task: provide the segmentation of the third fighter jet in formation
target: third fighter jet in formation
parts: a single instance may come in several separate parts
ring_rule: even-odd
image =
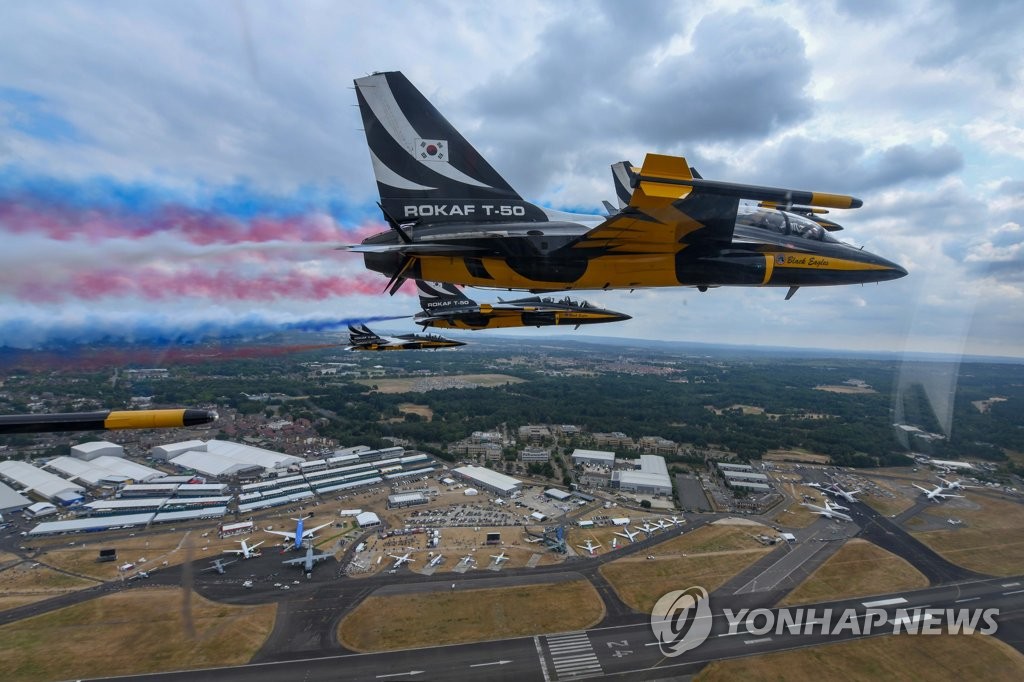
[[[420,303],[423,311],[415,316],[415,322],[424,327],[475,330],[479,329],[536,326],[571,325],[578,328],[580,325],[620,321],[631,319],[628,315],[596,307],[585,301],[576,302],[568,298],[557,299],[538,296],[494,303],[478,303],[451,284],[433,284],[417,280]]]

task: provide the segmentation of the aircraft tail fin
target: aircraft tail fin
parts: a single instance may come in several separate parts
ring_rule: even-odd
[[[509,184],[401,72],[375,73],[355,80],[358,103],[380,196],[382,209],[389,222],[406,226],[454,222],[547,221],[544,210],[525,201]]]
[[[425,312],[436,312],[454,309],[469,308],[474,307],[478,304],[452,284],[444,283],[435,284],[417,280],[417,287],[419,294],[420,305]]]
[[[620,210],[629,205],[636,182],[637,172],[632,163],[628,161],[621,161],[611,165],[614,186]]]
[[[350,344],[355,345],[362,345],[380,342],[381,338],[364,324],[357,327],[349,325]]]

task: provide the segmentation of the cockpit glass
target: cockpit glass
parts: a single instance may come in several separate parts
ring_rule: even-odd
[[[784,235],[819,241],[832,242],[838,242],[820,224],[806,217],[790,212],[771,209],[758,209],[738,214],[737,222],[742,225],[747,225],[775,232]]]

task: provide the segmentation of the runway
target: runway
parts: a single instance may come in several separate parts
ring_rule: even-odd
[[[742,608],[731,599],[711,597],[712,625],[708,639],[694,650],[675,658],[663,655],[645,617],[633,622],[581,631],[452,646],[424,648],[385,653],[337,655],[224,668],[117,678],[124,680],[150,681],[178,679],[220,682],[291,679],[314,681],[337,680],[342,670],[344,679],[360,681],[434,679],[542,680],[546,682],[601,676],[627,681],[694,673],[709,661],[760,654],[893,633],[893,622],[917,609],[967,608],[971,609],[1000,609],[999,624],[1009,635],[1024,628],[1024,590],[1014,584],[1024,584],[1023,576],[969,581],[908,592],[814,604],[805,608],[841,610],[851,608],[864,620],[869,607],[884,612],[884,623],[869,633],[848,630],[837,634],[811,633],[789,627],[778,627],[767,633],[756,631],[763,619],[744,621],[731,629],[725,610]]]

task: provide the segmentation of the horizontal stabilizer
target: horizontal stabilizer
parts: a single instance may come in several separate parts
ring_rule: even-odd
[[[335,250],[340,250],[358,253],[401,253],[409,255],[442,255],[446,254],[457,255],[475,253],[484,249],[467,245],[414,243],[408,244],[402,243],[400,244],[355,244],[338,246]]]

